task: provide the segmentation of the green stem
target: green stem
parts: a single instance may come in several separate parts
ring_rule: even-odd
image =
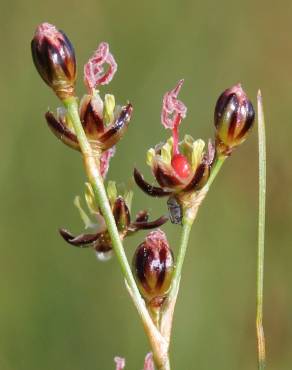
[[[182,269],[185,257],[191,230],[192,226],[192,222],[191,222],[187,219],[183,218],[183,222],[179,252],[177,257],[177,261],[175,270],[173,278],[171,290],[169,296],[170,300],[174,297],[178,288],[180,279],[181,277]]]
[[[204,188],[199,191],[195,196],[193,204],[195,209],[191,210],[187,208],[185,213],[182,221],[182,230],[179,251],[178,253],[176,266],[168,299],[166,307],[164,309],[161,325],[161,333],[167,340],[169,344],[170,338],[174,311],[180,283],[183,265],[186,253],[190,235],[191,228],[196,217],[198,209],[201,203],[209,190],[210,185],[211,185],[219,172],[226,158],[225,156],[219,156],[216,160],[211,172],[210,176]]]
[[[173,295],[178,286],[178,283],[180,280],[182,269],[183,264],[187,248],[191,228],[197,214],[197,208],[196,211],[193,218],[184,217],[182,224],[183,225],[180,244],[179,253],[177,259],[176,267],[174,275],[173,280],[171,291],[171,295]],[[213,167],[209,178],[206,184],[203,189],[199,192],[205,195],[208,191],[210,186],[219,172],[226,158],[225,156],[220,156],[216,161]],[[200,203],[196,206],[199,207]]]
[[[225,160],[226,160],[226,156],[219,156],[216,160],[211,172],[211,173],[206,185],[205,186],[209,188],[213,182],[220,170]]]
[[[104,218],[111,238],[113,248],[121,268],[130,294],[142,321],[153,351],[154,359],[159,369],[166,370],[169,368],[169,364],[167,347],[164,339],[153,322],[138,289],[126,256],[116,225],[111,209],[100,172],[97,164],[96,157],[87,139],[80,120],[77,103],[75,98],[69,98],[64,102],[71,120],[82,151],[85,167],[87,175]]]
[[[258,95],[258,134],[259,156],[259,206],[258,229],[258,248],[257,271],[257,302],[256,325],[258,345],[258,366],[259,370],[264,370],[266,366],[265,339],[263,325],[263,294],[264,272],[264,256],[265,222],[265,209],[266,187],[266,149],[265,126],[261,92],[259,90]]]

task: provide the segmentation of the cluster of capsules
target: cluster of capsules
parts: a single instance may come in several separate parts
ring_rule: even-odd
[[[136,184],[147,194],[156,197],[167,197],[171,222],[181,223],[182,203],[187,196],[198,192],[206,185],[216,159],[230,155],[234,149],[244,141],[253,125],[255,113],[252,105],[239,83],[224,91],[216,103],[214,116],[215,130],[214,144],[210,140],[205,151],[204,140],[194,140],[189,134],[179,141],[179,127],[187,112],[186,106],[177,98],[184,81],[180,80],[176,86],[164,95],[161,114],[161,121],[164,127],[171,130],[172,134],[170,138],[150,149],[147,154],[147,161],[159,186],[148,183],[137,169],[133,170]],[[80,101],[79,108],[79,116],[84,132],[96,158],[96,163],[104,180],[109,167],[109,163],[115,152],[115,146],[127,130],[133,111],[133,106],[129,103],[123,106],[116,105],[114,95],[106,94],[102,100],[98,87],[108,84],[112,79],[117,69],[117,64],[106,43],[102,42],[84,67],[84,81],[87,91]],[[160,307],[169,291],[175,266],[173,253],[164,232],[158,228],[168,221],[168,216],[163,216],[153,221],[149,221],[149,213],[144,210],[140,211],[132,221],[131,216],[132,191],[126,191],[124,195],[119,195],[115,183],[109,180],[107,187],[107,193],[111,208],[121,240],[140,230],[154,229],[137,248],[133,258],[133,270],[141,293],[148,305],[153,308]],[[31,44],[33,61],[41,77],[53,90],[65,106],[57,109],[57,114],[48,111],[45,115],[47,124],[56,137],[68,146],[76,150],[81,151],[77,136],[66,107],[66,100],[76,98],[75,85],[77,75],[74,48],[66,35],[51,24],[44,23],[38,26]],[[61,236],[71,245],[78,247],[90,247],[94,249],[99,259],[109,259],[113,250],[110,236],[101,210],[95,199],[91,185],[86,183],[85,198],[89,214],[82,208],[80,198],[76,197],[74,203],[77,207],[84,222],[86,232],[76,236],[66,229],[60,229]]]

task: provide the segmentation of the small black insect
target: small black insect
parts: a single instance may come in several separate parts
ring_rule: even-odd
[[[182,225],[182,209],[180,205],[177,201],[175,197],[172,196],[168,198],[167,204],[169,212],[170,221],[174,224],[178,224]]]

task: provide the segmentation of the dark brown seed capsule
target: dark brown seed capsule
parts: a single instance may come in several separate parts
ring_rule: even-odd
[[[170,287],[174,266],[174,260],[172,252],[168,244],[165,234],[159,229],[148,234],[144,242],[138,246],[133,259],[133,269],[141,294],[149,304],[158,305],[163,302],[163,300],[167,293]]]
[[[31,44],[32,57],[37,70],[42,78],[54,91],[59,98],[63,100],[74,95],[74,89],[76,77],[76,63],[74,49],[70,41],[62,31],[56,29],[56,27],[48,23],[42,23],[37,28]]]
[[[245,141],[253,124],[255,115],[252,103],[249,100],[242,88],[240,84],[238,84],[224,91],[219,98],[216,104],[214,115],[214,122],[216,129],[216,148],[217,154],[230,155],[233,149]]]
[[[122,235],[126,233],[128,229],[130,222],[130,213],[125,201],[124,201],[123,197],[120,196],[116,198],[113,208],[113,213],[116,223],[118,230]]]

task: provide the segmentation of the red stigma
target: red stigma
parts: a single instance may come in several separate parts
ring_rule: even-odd
[[[187,178],[190,174],[190,166],[185,156],[179,153],[178,153],[174,155],[173,155],[172,159],[171,164],[176,173],[182,178]]]

